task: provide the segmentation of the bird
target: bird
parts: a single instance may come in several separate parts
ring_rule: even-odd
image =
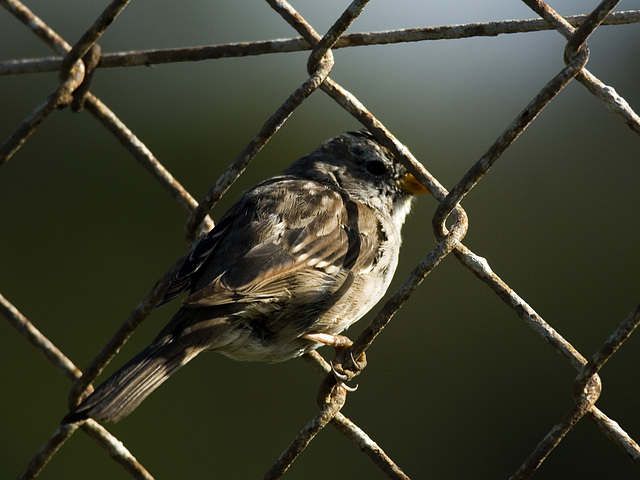
[[[243,194],[208,234],[195,244],[170,282],[157,306],[164,305],[184,292],[189,292],[176,314],[149,345],[99,386],[61,421],[64,425],[89,419],[117,422],[129,414],[171,375],[203,351],[212,350],[236,360],[278,362],[298,357],[323,345],[345,348],[351,342],[340,334],[369,311],[384,295],[396,270],[401,242],[401,228],[410,210],[414,195],[429,192],[368,130],[343,133],[322,143],[315,151],[293,163],[279,175],[263,181]]]

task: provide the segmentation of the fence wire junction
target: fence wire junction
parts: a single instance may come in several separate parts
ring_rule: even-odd
[[[3,6],[57,54],[53,57],[1,62],[0,74],[7,75],[59,71],[60,85],[41,102],[0,147],[0,166],[7,162],[56,108],[66,107],[93,115],[164,188],[189,214],[184,235],[191,243],[213,227],[209,212],[297,108],[315,91],[320,89],[376,136],[430,191],[439,203],[431,222],[437,245],[421,260],[401,286],[381,308],[350,349],[354,359],[363,354],[430,272],[450,253],[476,277],[481,280],[520,318],[578,371],[573,386],[575,405],[561,417],[530,453],[511,478],[528,479],[583,416],[596,425],[605,436],[624,450],[634,463],[640,463],[640,447],[620,425],[596,406],[602,388],[598,372],[628,339],[640,321],[640,305],[636,306],[591,356],[582,355],[494,272],[487,261],[462,244],[468,228],[467,215],[460,202],[551,101],[575,79],[635,133],[640,134],[640,118],[624,99],[585,68],[589,59],[588,37],[602,25],[640,23],[640,11],[611,12],[620,1],[603,1],[589,14],[567,17],[559,16],[548,4],[535,0],[522,0],[540,19],[362,33],[345,33],[369,2],[355,0],[322,36],[287,2],[276,0],[266,1],[301,37],[297,38],[186,48],[102,54],[97,42],[129,2],[124,0],[113,0],[75,44],[69,44],[18,0],[0,0]],[[329,76],[334,65],[332,50],[357,46],[530,32],[553,28],[565,38],[564,67],[546,83],[488,149],[449,192],[426,169],[358,99]],[[236,56],[249,56],[308,50],[307,79],[280,105],[200,201],[196,201],[133,132],[91,91],[91,78],[102,68],[211,60]],[[0,310],[8,322],[72,382],[69,403],[75,405],[158,302],[169,279],[181,261],[176,262],[155,285],[83,372],[6,298],[0,294]],[[268,480],[282,477],[315,436],[330,422],[391,478],[409,478],[368,434],[340,412],[349,392],[335,380],[326,361],[316,352],[304,357],[322,376],[318,413],[300,431],[264,476]],[[35,478],[79,427],[135,478],[154,478],[123,444],[99,423],[89,419],[84,425],[60,425],[36,454],[18,478]]]

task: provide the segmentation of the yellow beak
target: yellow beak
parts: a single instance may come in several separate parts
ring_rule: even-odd
[[[413,194],[426,194],[430,193],[427,188],[418,181],[413,175],[409,173],[400,181],[400,185],[402,189]]]

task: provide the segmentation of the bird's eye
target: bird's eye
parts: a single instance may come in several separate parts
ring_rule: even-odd
[[[366,165],[366,169],[372,174],[378,176],[382,175],[386,173],[387,169],[385,165],[382,161],[376,160],[371,160],[373,161],[369,161]]]

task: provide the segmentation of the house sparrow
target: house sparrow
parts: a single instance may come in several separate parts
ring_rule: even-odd
[[[214,350],[237,360],[278,362],[300,356],[325,344],[344,346],[339,334],[367,313],[385,294],[396,268],[401,241],[400,230],[409,211],[413,194],[428,192],[368,131],[344,133],[321,144],[314,152],[292,164],[280,175],[264,181],[242,195],[211,231],[195,245],[190,254],[170,283],[159,306],[187,290],[191,291],[173,318],[152,343],[107,380],[63,419],[61,423],[71,423],[90,418],[102,421],[118,421],[133,411],[144,399],[173,373],[203,351]]]

